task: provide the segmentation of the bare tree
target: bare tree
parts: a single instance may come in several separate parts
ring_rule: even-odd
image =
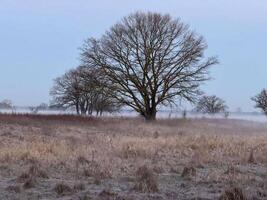
[[[40,110],[44,110],[42,111],[46,110],[50,109],[49,108],[48,104],[44,103],[41,103],[41,104],[37,106],[33,106],[29,107],[29,108],[33,114],[37,114]]]
[[[205,95],[201,97],[197,104],[196,109],[197,112],[201,112],[206,113],[213,114],[221,112],[226,112],[227,108],[225,101],[218,97],[214,95],[210,96],[207,96]]]
[[[54,86],[50,93],[53,96],[52,105],[57,106],[65,107],[67,108],[71,107],[75,107],[77,114],[87,115],[86,114],[92,115],[94,110],[101,114],[105,111],[111,112],[114,111],[118,104],[109,94],[112,87],[107,87],[107,83],[105,79],[100,70],[92,66],[81,66],[77,68],[69,71],[59,78],[55,79]]]
[[[96,111],[97,115],[102,115],[103,112],[113,112],[118,111],[121,107],[120,103],[115,99],[113,97],[114,92],[113,87],[109,80],[106,77],[101,69],[91,65],[85,65],[79,68],[83,69],[82,70],[81,77],[84,83],[85,83],[83,87],[84,88],[84,92],[87,96],[89,105],[88,110],[89,115],[90,113],[91,115],[93,111]]]
[[[80,105],[82,101],[82,91],[81,80],[80,75],[77,70],[71,70],[67,72],[63,75],[64,76],[59,77],[54,80],[54,85],[50,93],[53,97],[52,104],[55,105],[65,107],[67,108],[75,106],[77,114],[81,113]]]
[[[267,115],[267,90],[265,89],[263,89],[259,94],[252,98],[252,100],[256,103],[255,107],[261,109],[264,114]]]
[[[87,40],[82,48],[82,59],[84,63],[89,63],[101,67],[107,77],[112,84],[115,98],[120,102],[134,109],[148,120],[156,118],[157,109],[159,105],[164,105],[175,104],[177,100],[183,98],[193,102],[196,96],[200,94],[199,86],[203,82],[209,79],[208,68],[217,63],[217,59],[213,57],[205,59],[204,52],[207,47],[206,43],[202,37],[189,30],[189,26],[183,23],[178,19],[173,19],[168,15],[163,15],[156,13],[148,13],[138,12],[122,19],[122,21],[116,24],[98,40],[92,38]]]
[[[13,104],[11,100],[6,99],[1,102],[0,103],[0,109],[12,109],[13,108]]]

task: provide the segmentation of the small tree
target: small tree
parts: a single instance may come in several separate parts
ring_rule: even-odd
[[[32,106],[28,108],[33,112],[31,113],[37,114],[40,110],[44,110],[42,111],[49,109],[49,108],[48,104],[44,103],[41,103],[41,104],[35,107]]]
[[[0,103],[0,109],[12,109],[13,108],[13,104],[11,100],[6,99],[1,102]]]
[[[60,77],[56,78],[54,81],[54,85],[50,93],[51,96],[53,96],[52,105],[55,105],[68,108],[74,106],[76,109],[77,114],[80,114],[82,109],[81,110],[81,105],[83,101],[82,92],[82,86],[81,81],[82,83],[81,77],[78,70],[70,70]]]
[[[227,107],[225,103],[225,101],[218,97],[214,95],[210,96],[203,95],[198,102],[196,107],[196,111],[199,112],[213,114],[221,112],[226,112]]]
[[[55,79],[53,88],[50,93],[53,96],[52,105],[67,108],[71,107],[75,107],[77,114],[85,115],[87,114],[91,115],[95,110],[98,114],[102,114],[105,111],[111,112],[116,110],[119,108],[116,100],[110,96],[112,86],[107,87],[109,84],[102,75],[101,71],[93,66],[81,66],[75,69],[71,70],[67,72],[62,76]]]
[[[267,115],[267,90],[265,89],[263,89],[259,94],[252,98],[252,100],[256,103],[255,107],[261,109],[262,112],[266,115]]]

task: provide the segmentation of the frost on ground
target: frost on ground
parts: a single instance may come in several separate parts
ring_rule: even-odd
[[[75,199],[79,200],[96,199],[128,200],[159,199],[267,199],[267,124],[237,120],[215,119],[198,119],[190,120],[172,119],[146,123],[140,119],[114,118],[107,118],[99,119],[68,116],[1,115],[0,116],[0,199]]]

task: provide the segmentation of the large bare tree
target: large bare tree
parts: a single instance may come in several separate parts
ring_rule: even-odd
[[[189,26],[183,23],[178,19],[173,19],[168,15],[163,15],[156,13],[150,13],[137,12],[126,17],[116,24],[99,39],[92,38],[87,40],[82,48],[82,60],[86,63],[92,63],[102,68],[112,84],[115,96],[120,102],[132,108],[148,119],[155,119],[157,111],[158,105],[166,105],[175,103],[179,99],[183,98],[191,101],[195,100],[196,95],[200,94],[199,86],[204,81],[209,80],[208,70],[210,66],[217,63],[217,59],[214,57],[205,58],[204,52],[207,47],[206,43],[203,38],[189,29]]]

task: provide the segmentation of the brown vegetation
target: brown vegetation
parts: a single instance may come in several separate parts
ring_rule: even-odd
[[[232,188],[228,190],[225,191],[222,195],[219,200],[247,200],[247,199],[244,194],[242,190],[242,189],[234,187],[235,188]]]
[[[72,188],[69,186],[63,183],[60,183],[56,185],[54,189],[57,194],[60,195],[65,195],[71,193],[72,193]]]
[[[157,179],[151,168],[150,170],[147,166],[143,166],[139,168],[138,169],[136,173],[137,178],[137,182],[134,188],[139,191],[142,192],[157,192],[158,190],[158,186]]]
[[[229,185],[236,185],[243,190],[247,198],[253,197],[264,200],[264,192],[267,188],[266,178],[267,170],[267,144],[267,125],[253,122],[221,119],[202,119],[188,120],[170,119],[147,123],[140,119],[114,118],[104,118],[98,119],[70,116],[51,116],[25,115],[0,115],[0,189],[1,199],[8,197],[12,199],[28,197],[35,199],[44,195],[46,199],[54,199],[62,195],[70,196],[75,199],[80,198],[104,198],[100,193],[105,188],[110,188],[116,198],[129,199],[147,199],[151,195],[156,198],[163,199],[190,199],[195,198],[218,199]],[[61,185],[67,185],[71,190],[67,189]]]

